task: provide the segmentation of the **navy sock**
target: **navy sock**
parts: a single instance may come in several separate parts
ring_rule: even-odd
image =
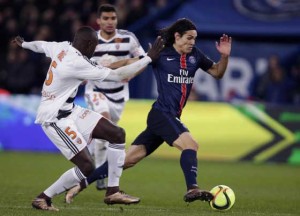
[[[99,167],[95,169],[93,173],[87,177],[87,181],[89,185],[90,184],[99,179],[103,179],[107,177],[108,175],[108,164],[107,160],[104,164]]]
[[[181,167],[183,171],[185,178],[187,189],[187,190],[198,187],[197,182],[197,153],[195,150],[189,149],[187,149],[182,151],[180,161]]]

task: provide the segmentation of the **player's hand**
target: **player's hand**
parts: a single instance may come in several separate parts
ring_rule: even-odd
[[[15,37],[12,41],[12,43],[16,44],[21,47],[22,47],[22,42],[23,44],[24,40],[22,37],[19,36]]]
[[[219,44],[217,41],[216,43],[216,47],[219,52],[222,56],[228,57],[230,54],[231,50],[232,38],[225,34],[223,34],[223,35],[220,39]]]
[[[159,54],[164,47],[164,42],[162,38],[160,37],[162,36],[158,36],[153,44],[154,45],[149,44],[149,48],[147,54],[152,60],[152,62],[156,60],[159,56]]]

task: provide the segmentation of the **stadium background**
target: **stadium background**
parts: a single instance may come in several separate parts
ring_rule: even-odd
[[[81,25],[89,25],[97,29],[95,22],[97,6],[106,2],[115,4],[119,11],[119,27],[133,31],[139,39],[143,47],[147,50],[147,44],[155,39],[157,30],[171,23],[178,18],[185,17],[192,19],[198,27],[198,39],[197,44],[212,60],[217,60],[218,56],[214,43],[224,32],[233,37],[232,53],[226,75],[221,81],[215,81],[204,73],[198,73],[190,99],[182,118],[201,145],[198,157],[209,160],[252,160],[258,162],[286,162],[300,165],[300,109],[300,3],[296,0],[284,1],[252,0],[234,0],[230,1],[208,0],[171,1],[166,0],[148,1],[137,0],[95,1],[89,0],[85,1],[75,0],[57,1],[19,0],[11,1],[1,0],[0,5],[1,47],[0,54],[0,86],[2,94],[0,98],[0,148],[4,151],[22,151],[57,152],[56,148],[48,140],[39,126],[33,123],[41,87],[50,61],[41,55],[25,51],[10,45],[9,41],[16,35],[21,35],[27,40],[70,41],[75,30]],[[121,124],[127,131],[127,144],[145,127],[145,118],[153,100],[156,96],[156,87],[151,70],[147,69],[144,73],[132,80],[130,84],[131,101],[127,105]],[[272,86],[271,92],[281,91],[281,96],[271,101],[267,96],[259,94],[257,90],[260,82],[268,72],[268,58],[272,55],[277,55],[285,72],[283,83],[290,88],[282,88],[276,85]],[[155,155],[165,157],[171,157],[179,153],[165,146]],[[84,106],[81,90],[77,102]]]

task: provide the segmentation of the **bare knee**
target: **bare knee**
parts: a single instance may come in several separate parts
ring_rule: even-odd
[[[113,143],[125,143],[125,135],[126,137],[125,130],[123,128],[119,127],[116,129],[116,130],[112,139]]]
[[[173,142],[173,146],[177,148],[182,151],[188,149],[195,150],[193,151],[198,151],[199,145],[195,139],[191,136],[189,132],[184,132],[186,133],[181,134],[178,139]]]
[[[190,146],[190,149],[197,151],[198,151],[199,147],[199,144],[198,143],[194,143],[194,144]]]

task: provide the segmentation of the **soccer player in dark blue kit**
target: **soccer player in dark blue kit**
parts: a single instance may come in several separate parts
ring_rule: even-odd
[[[216,44],[216,48],[220,54],[220,59],[216,64],[204,55],[195,45],[197,34],[196,26],[189,19],[180,19],[168,27],[161,30],[160,33],[165,42],[165,47],[156,61],[152,63],[153,70],[156,78],[158,90],[158,97],[148,115],[147,123],[147,127],[134,141],[126,153],[124,169],[131,167],[156,150],[164,141],[171,146],[178,148],[181,152],[180,163],[186,182],[187,192],[184,196],[184,201],[191,202],[196,200],[209,201],[213,199],[213,195],[209,191],[201,190],[198,185],[197,180],[197,156],[198,144],[180,119],[182,112],[190,93],[196,71],[200,68],[208,73],[217,79],[222,78],[225,72],[231,50],[231,38],[224,34]],[[98,168],[87,180],[89,184],[96,180],[97,178],[105,176],[106,169],[105,164]],[[68,192],[66,198],[69,202],[84,187],[76,186]]]

